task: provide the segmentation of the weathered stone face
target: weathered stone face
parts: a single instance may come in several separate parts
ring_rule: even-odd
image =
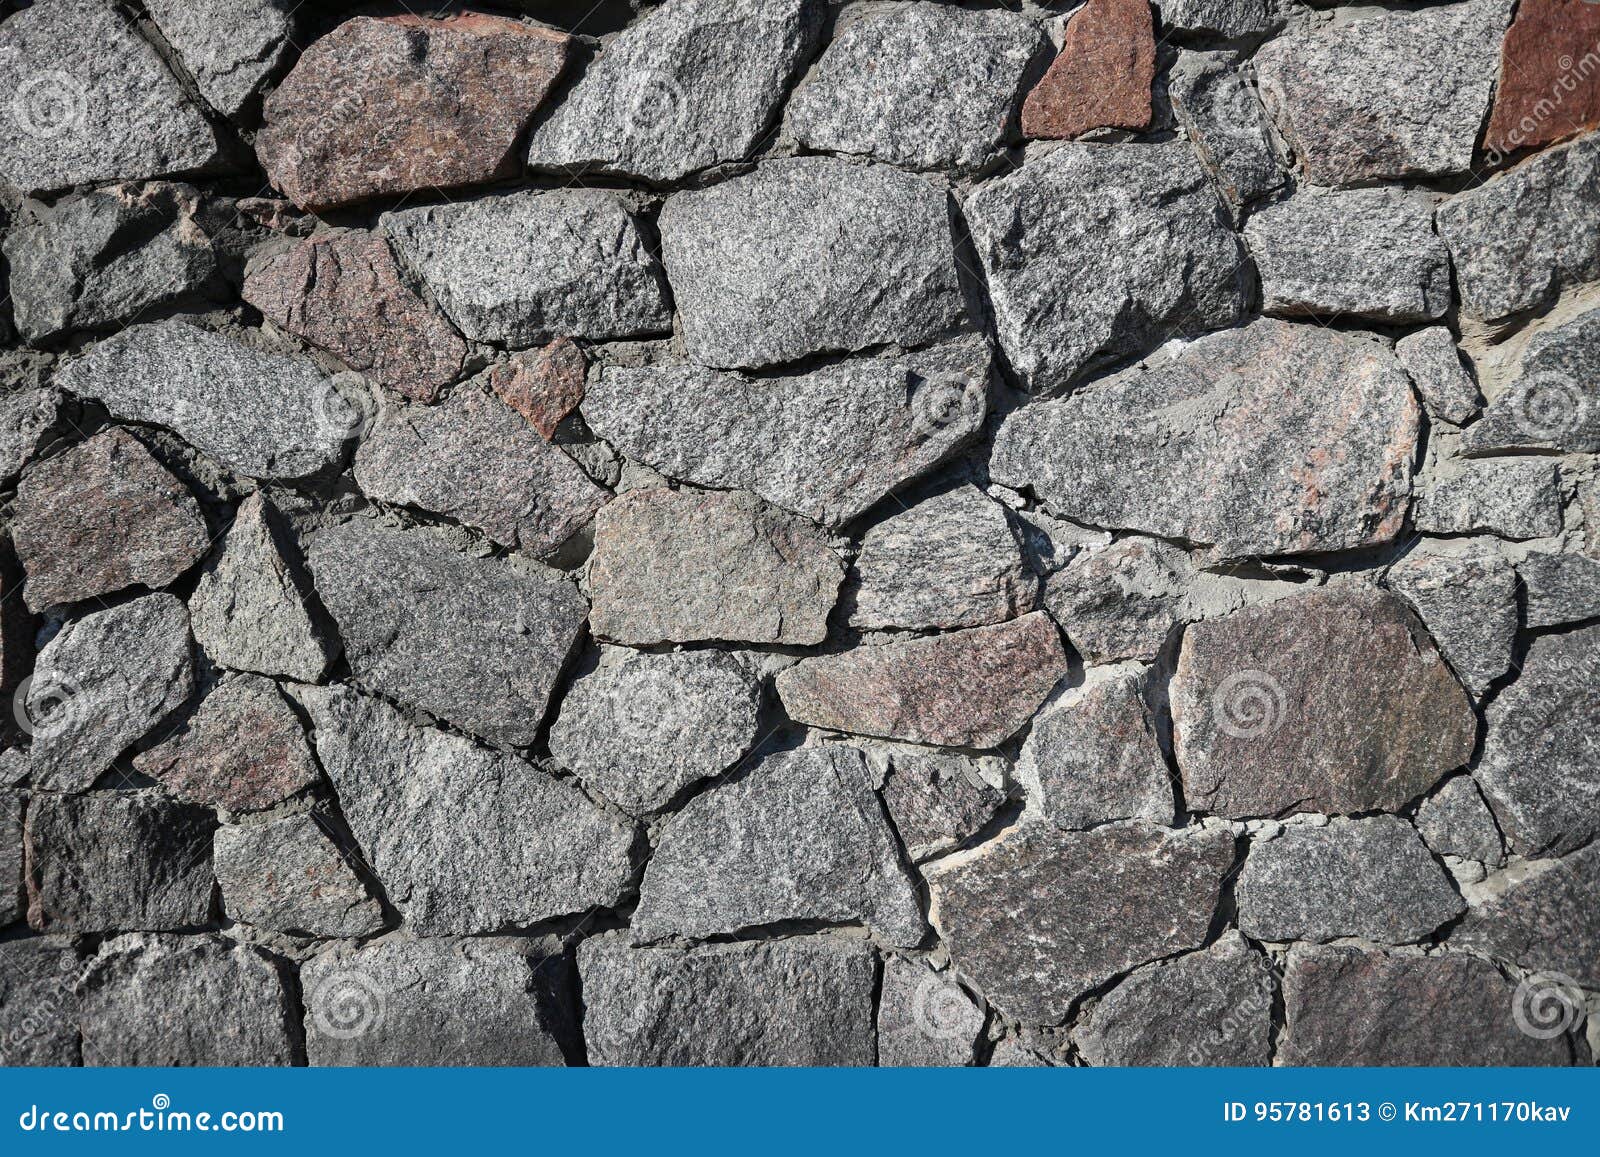
[[[1462,775],[1449,780],[1419,805],[1415,818],[1417,829],[1434,853],[1454,856],[1497,867],[1504,859],[1502,840],[1493,816],[1475,782],[1470,776]]]
[[[383,912],[330,837],[311,815],[295,813],[255,826],[224,825],[215,833],[213,857],[224,910],[230,918],[263,929],[313,937],[362,937],[382,930]]]
[[[1592,989],[1600,982],[1600,924],[1592,899],[1600,882],[1600,846],[1591,846],[1545,866],[1543,870],[1512,886],[1502,896],[1472,910],[1451,937],[1450,943],[1471,950],[1476,950],[1524,968],[1557,971]]]
[[[1600,125],[1600,87],[1591,64],[1582,63],[1600,41],[1600,14],[1593,5],[1567,0],[1529,0],[1519,5],[1502,47],[1499,76],[1492,113],[1484,137],[1485,152],[1495,160],[1567,138]]]
[[[881,795],[909,856],[916,862],[950,850],[976,834],[989,822],[1004,801],[1003,793],[983,778],[976,760],[955,753],[895,749]]]
[[[1559,467],[1550,461],[1508,458],[1491,460],[1464,460],[1441,472],[1418,495],[1414,518],[1416,529],[1427,533],[1449,535],[1487,532],[1518,541],[1553,536],[1561,530],[1561,501]]]
[[[516,355],[490,369],[489,386],[502,401],[520,414],[547,441],[552,439],[558,426],[583,400],[585,391],[586,359],[575,343],[563,336],[535,353]]]
[[[1528,628],[1548,627],[1600,617],[1600,560],[1573,554],[1531,554],[1515,567],[1524,593],[1524,617]]]
[[[1127,538],[1099,550],[1088,551],[1048,579],[1043,592],[1046,607],[1065,632],[1073,647],[1091,663],[1131,658],[1154,659],[1173,627],[1185,617],[1184,603],[1195,574],[1186,552],[1155,539]]]
[[[1142,129],[1151,120],[1151,89],[1156,67],[1156,49],[1150,5],[1142,0],[1088,0],[1067,22],[1060,51],[1040,82],[1028,95],[1022,110],[1022,132],[1036,139],[1072,139],[1097,128]]]
[[[293,0],[152,0],[144,6],[164,37],[177,52],[209,105],[226,116],[237,117],[250,103],[263,82],[276,72],[288,54],[296,10]]]
[[[1517,364],[1515,377],[1490,401],[1481,420],[1464,432],[1463,449],[1476,454],[1530,450],[1549,450],[1578,453],[1600,451],[1600,351],[1600,309],[1593,309],[1535,332]]]
[[[1413,385],[1429,414],[1456,425],[1463,425],[1478,413],[1482,403],[1477,386],[1467,369],[1451,332],[1443,325],[1420,330],[1396,343],[1396,356],[1411,377]]]
[[[18,792],[0,789],[0,927],[5,927],[23,918],[26,913],[24,873],[23,795]]]
[[[24,467],[49,440],[59,423],[62,397],[53,390],[35,388],[20,390],[0,398],[0,480],[8,485],[14,482]]]
[[[1510,669],[1518,626],[1517,572],[1504,556],[1486,544],[1471,540],[1465,547],[1419,548],[1389,568],[1385,580],[1389,588],[1401,594],[1418,614],[1458,677],[1478,697]]]
[[[1240,38],[1268,31],[1276,22],[1276,15],[1269,8],[1268,0],[1168,0],[1160,6],[1161,19],[1166,29],[1192,33],[1207,33],[1226,38]]]
[[[1169,74],[1168,93],[1175,115],[1192,140],[1203,164],[1210,170],[1227,199],[1236,206],[1254,200],[1281,187],[1286,177],[1269,129],[1266,114],[1255,91],[1231,53],[1183,52]],[[1172,21],[1169,4],[1162,15]]]
[[[885,957],[876,1020],[878,1049],[877,1062],[881,1067],[924,1067],[972,1065],[985,1020],[984,1012],[956,981],[951,971],[936,973],[924,963],[896,956]]]
[[[83,963],[70,937],[36,937],[0,942],[0,1062],[7,1066],[71,1066],[80,1062],[78,982]]]

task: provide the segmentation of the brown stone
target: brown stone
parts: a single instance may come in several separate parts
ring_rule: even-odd
[[[795,721],[841,731],[946,746],[988,748],[1004,742],[1027,722],[1068,668],[1068,660],[1056,628],[1046,613],[1035,612],[1012,622],[878,646],[860,646],[844,653],[807,659],[779,674],[775,685],[789,715]]]
[[[1498,85],[1484,144],[1486,152],[1506,156],[1559,141],[1600,125],[1600,70],[1590,58],[1600,43],[1600,7],[1591,0],[1522,0],[1502,45]]]
[[[256,140],[257,154],[275,185],[303,209],[320,209],[384,195],[473,184],[508,176],[516,167],[514,144],[568,62],[572,38],[534,25],[479,13],[462,13],[439,20],[411,15],[353,18],[311,45],[285,80],[264,103],[265,124]]]
[[[352,368],[417,401],[429,402],[461,372],[468,347],[441,313],[404,284],[390,248],[383,236],[359,232],[346,232],[305,240],[287,251],[251,263],[241,295],[275,325],[339,357]]]
[[[1027,96],[1022,111],[1023,134],[1034,139],[1072,139],[1096,128],[1140,129],[1150,124],[1156,53],[1151,9],[1147,0],[1090,0],[1067,22],[1063,46],[1043,78]]]
[[[559,423],[583,401],[585,390],[586,360],[582,351],[571,339],[562,337],[539,350],[514,354],[509,361],[497,365],[490,371],[489,384],[502,401],[522,415],[541,436],[549,441]]]

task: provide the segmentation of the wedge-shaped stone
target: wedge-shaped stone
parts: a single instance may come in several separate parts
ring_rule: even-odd
[[[1462,546],[1425,544],[1390,567],[1385,580],[1388,586],[1402,595],[1414,608],[1459,678],[1478,697],[1510,669],[1518,624],[1516,569],[1496,549],[1478,540],[1468,540]]]
[[[176,50],[206,101],[223,116],[236,117],[245,110],[262,84],[276,72],[290,51],[296,8],[294,0],[149,0],[144,6],[169,44]]]
[[[1515,567],[1524,589],[1526,625],[1531,628],[1554,626],[1600,617],[1600,560],[1577,554],[1531,554]]]
[[[519,759],[481,748],[455,735],[415,726],[386,702],[341,687],[304,689],[300,695],[314,721],[317,752],[364,857],[415,934],[427,936],[486,933],[505,930],[617,903],[631,875],[632,828],[600,810],[569,782],[558,781]]]
[[[1451,331],[1443,326],[1433,326],[1409,335],[1395,344],[1396,356],[1408,373],[1424,406],[1430,415],[1459,426],[1467,422],[1479,412],[1482,402],[1477,385],[1467,368]]]
[[[25,1066],[73,1066],[80,1063],[78,980],[83,964],[71,937],[29,937],[0,943],[0,1064],[10,1068]]]
[[[1538,450],[1593,453],[1600,450],[1600,309],[1591,309],[1537,331],[1528,342],[1511,379],[1491,401],[1480,420],[1465,432],[1462,445],[1468,453]]]
[[[1013,412],[999,428],[989,469],[997,483],[1031,489],[1058,515],[1096,526],[1137,530],[1212,547],[1226,557],[1362,548],[1387,541],[1400,532],[1406,509],[1420,416],[1406,376],[1390,352],[1370,341],[1318,327],[1261,319],[1248,327],[1203,338],[1172,359],[1160,358],[1059,400],[1035,403]]]
[[[932,894],[931,916],[958,968],[1002,1013],[1028,1024],[1054,1024],[1064,1019],[1077,1001],[1095,987],[1140,964],[1202,945],[1225,877],[1235,858],[1232,834],[1221,828],[1175,832],[1142,824],[1106,826],[1082,833],[1065,833],[1050,825],[1024,824],[977,848],[951,856],[924,869]]]
[[[214,836],[213,860],[225,912],[231,919],[269,931],[323,938],[367,936],[383,929],[383,912],[334,842],[310,814],[292,813],[256,826],[224,825]]]
[[[1170,689],[1175,754],[1183,776],[1184,796],[1191,809],[1232,817],[1281,815],[1299,810],[1334,814],[1398,809],[1471,757],[1478,725],[1469,698],[1398,597],[1375,589],[1349,587],[1314,591],[1189,627]]]
[[[836,730],[935,745],[984,748],[998,746],[1024,725],[1067,671],[1068,661],[1057,630],[1047,615],[1039,611],[1008,623],[907,641],[858,647],[842,653],[806,659],[779,674],[775,686],[787,712],[795,721]]]
[[[926,933],[919,907],[862,751],[850,746],[827,746],[771,755],[744,776],[698,796],[668,822],[647,865],[631,927],[636,944],[675,937],[700,939],[795,920],[868,925],[885,943],[914,947]]]
[[[1455,856],[1489,866],[1497,866],[1505,860],[1502,840],[1493,816],[1474,780],[1469,775],[1460,775],[1446,781],[1437,791],[1418,806],[1414,822],[1423,839],[1436,854]]]
[[[935,1067],[972,1065],[986,1019],[984,1011],[957,982],[952,970],[936,973],[924,962],[891,955],[885,958],[877,1012],[878,1066],[883,1067]]]
[[[882,792],[884,802],[910,857],[917,862],[954,848],[981,830],[1005,801],[1004,793],[987,781],[980,771],[981,764],[971,757],[951,752],[895,749],[890,757],[890,767]]]
[[[1503,458],[1488,460],[1459,460],[1443,468],[1418,495],[1414,518],[1416,529],[1426,533],[1449,535],[1487,532],[1516,541],[1550,537],[1561,531],[1561,494],[1559,466],[1549,461]]]
[[[1538,865],[1541,869],[1482,906],[1475,906],[1451,937],[1451,944],[1483,952],[1526,969],[1555,971],[1591,989],[1600,987],[1600,916],[1593,901],[1600,884],[1600,845],[1592,845],[1555,862]]]
[[[1256,91],[1230,52],[1183,52],[1170,72],[1168,91],[1174,113],[1194,144],[1202,162],[1210,169],[1224,195],[1236,206],[1258,199],[1285,184],[1284,167],[1269,131],[1267,117]]]
[[[719,944],[687,949],[631,947],[622,934],[585,939],[577,954],[585,1005],[584,1030],[590,1064],[612,1066],[865,1066],[874,1061],[873,995],[875,968],[871,947],[863,941],[820,936],[755,943]]]

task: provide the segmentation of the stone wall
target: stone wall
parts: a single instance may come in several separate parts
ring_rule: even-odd
[[[1100,0],[1073,5],[696,0],[545,3],[425,15],[285,0],[0,2],[0,297],[4,749],[0,751],[0,1054],[10,1064],[1590,1064],[1600,1003],[1600,215],[1600,6],[1565,0],[1484,0],[1387,8],[1278,0]]]

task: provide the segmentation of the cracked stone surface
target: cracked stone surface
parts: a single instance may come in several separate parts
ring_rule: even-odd
[[[1071,645],[1091,663],[1132,658],[1154,658],[1174,626],[1186,617],[1184,605],[1195,574],[1187,553],[1157,539],[1126,538],[1101,549],[1086,552],[1047,579],[1043,594],[1045,606],[1064,630]]]
[[[1004,802],[1004,793],[984,778],[979,761],[957,753],[903,749],[894,750],[882,792],[883,801],[911,859],[919,862],[956,847],[980,831],[987,824]]]
[[[1229,52],[1183,52],[1170,72],[1168,92],[1175,115],[1195,145],[1196,151],[1231,203],[1238,205],[1253,201],[1281,187],[1285,181],[1284,167],[1269,130],[1267,117],[1256,91]],[[1167,22],[1173,19],[1170,3],[1162,11]]]
[[[1591,898],[1600,882],[1600,846],[1591,846],[1546,866],[1544,871],[1511,886],[1498,898],[1472,909],[1451,938],[1451,944],[1480,951],[1525,968],[1558,971],[1593,989],[1600,981],[1600,927]]]
[[[164,38],[176,50],[209,105],[227,117],[239,117],[263,84],[276,73],[289,53],[291,37],[295,31],[293,0],[150,0],[144,6]]]
[[[1470,776],[1462,775],[1446,781],[1438,790],[1419,805],[1415,819],[1416,826],[1423,839],[1435,853],[1455,856],[1496,867],[1504,860],[1504,851],[1497,825],[1477,785]]]
[[[1390,568],[1385,581],[1390,588],[1401,594],[1418,614],[1452,668],[1475,697],[1481,695],[1510,669],[1518,627],[1517,570],[1497,550],[1477,540],[1468,540],[1462,548],[1418,548]]]
[[[878,1065],[888,1067],[957,1067],[974,1064],[977,1043],[985,1023],[985,1014],[949,971],[935,972],[923,963],[896,956],[885,958],[877,1012]]]
[[[213,859],[224,910],[231,919],[261,928],[303,936],[334,938],[367,936],[383,929],[383,913],[337,846],[311,815],[295,813],[252,826],[229,825],[218,828],[214,838]]]

